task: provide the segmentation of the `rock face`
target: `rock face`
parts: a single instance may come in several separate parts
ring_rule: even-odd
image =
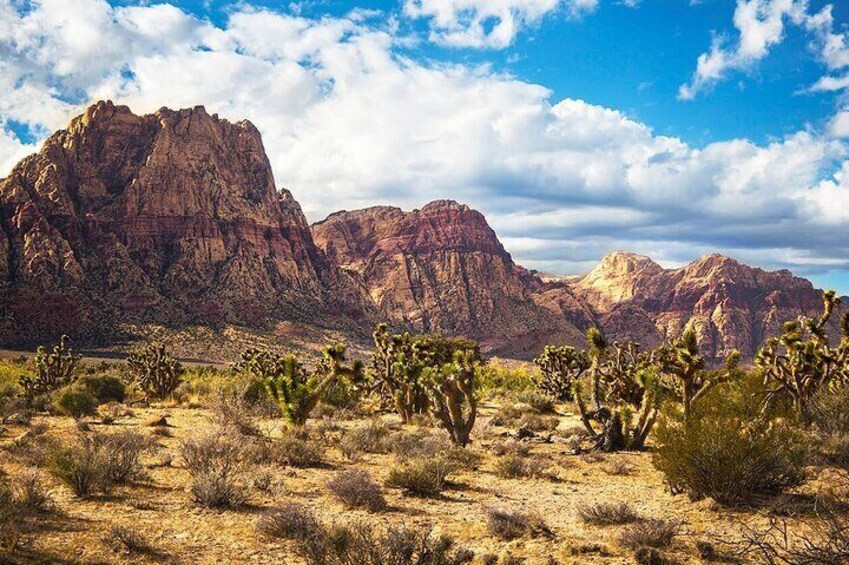
[[[591,307],[598,324],[614,339],[639,341],[652,347],[667,338],[678,336],[685,328],[695,328],[704,353],[719,358],[736,348],[747,356],[753,355],[766,338],[779,332],[782,323],[802,315],[817,315],[821,307],[821,293],[807,280],[794,276],[787,270],[770,272],[744,265],[730,258],[715,254],[703,257],[679,269],[664,269],[647,257],[624,252],[614,252],[605,257],[596,268],[568,286],[569,293],[579,303]],[[562,295],[566,291],[549,288],[547,294]]]
[[[344,269],[360,277],[375,304],[388,319],[422,332],[460,334],[481,340],[503,351],[504,346],[538,341],[539,337],[562,333],[573,337],[578,332],[565,319],[535,304],[532,293],[542,285],[541,281],[514,263],[481,213],[452,201],[435,201],[418,210],[407,212],[395,207],[376,207],[350,212],[338,212],[313,225],[312,232],[317,245]]]
[[[786,271],[766,272],[718,255],[706,256],[680,269],[664,269],[647,257],[615,251],[584,277],[538,276],[515,264],[481,213],[452,201],[436,201],[410,213],[388,206],[335,214],[310,227],[291,193],[276,188],[258,130],[248,122],[229,123],[199,108],[137,116],[125,107],[101,101],[48,139],[39,153],[24,159],[0,185],[0,345],[41,343],[67,332],[83,343],[109,343],[138,337],[133,328],[149,326],[176,328],[197,324],[216,329],[234,324],[307,341],[327,327],[345,338],[366,338],[376,321],[389,320],[400,328],[467,336],[481,341],[490,352],[529,359],[547,343],[583,344],[582,333],[598,325],[613,339],[635,340],[652,347],[694,326],[706,354],[717,358],[735,348],[750,356],[786,320],[819,313],[821,295],[809,282]]]
[[[190,323],[238,323],[262,328],[277,319],[304,319],[327,311],[343,312],[349,317],[363,316],[365,302],[357,289],[314,245],[306,220],[290,193],[277,191],[258,130],[248,122],[229,123],[199,108],[177,111],[162,109],[152,115],[138,116],[125,107],[101,101],[48,139],[39,153],[24,159],[0,185],[0,273],[4,315],[0,335],[4,343],[39,341],[55,333],[57,326],[93,341],[112,339],[120,322]]]

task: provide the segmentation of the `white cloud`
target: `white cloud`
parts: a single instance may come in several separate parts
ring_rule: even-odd
[[[787,24],[799,27],[810,35],[817,55],[831,72],[849,65],[849,39],[845,33],[836,33],[831,4],[827,5],[818,12],[810,12],[808,0],[738,0],[732,21],[738,34],[737,42],[731,47],[723,36],[715,36],[709,51],[698,56],[696,69],[690,80],[679,87],[679,98],[686,100],[694,99],[701,91],[726,78],[732,71],[749,71],[769,54],[770,49],[784,41]],[[821,86],[819,82],[813,88],[819,90],[834,88],[835,82],[826,80]]]
[[[599,0],[404,0],[404,14],[415,19],[428,19],[431,40],[452,47],[494,48],[499,49],[511,45],[521,29],[538,23],[547,15],[559,10],[571,17],[578,17],[595,10]]]
[[[812,267],[818,259],[830,266],[846,253],[843,235],[849,226],[849,216],[831,201],[849,202],[846,172],[832,177],[827,171],[849,155],[834,126],[829,136],[803,131],[765,145],[735,139],[696,149],[677,138],[654,135],[651,128],[615,110],[572,99],[555,101],[547,88],[495,73],[487,67],[425,63],[409,57],[387,22],[351,17],[311,19],[239,7],[222,28],[195,18],[169,5],[113,9],[103,2],[88,2],[87,21],[75,20],[46,0],[22,16],[0,0],[0,83],[8,88],[0,101],[0,120],[16,119],[35,127],[54,129],[95,98],[111,98],[140,112],[201,104],[229,119],[250,118],[260,129],[279,184],[291,189],[312,221],[338,209],[388,203],[413,208],[437,197],[457,198],[483,210],[509,246],[516,242],[516,258],[532,265],[578,269],[608,250],[623,247],[654,254],[671,263],[705,251],[725,250],[770,266]],[[0,163],[9,166],[24,148],[15,139],[0,136]],[[111,42],[95,57],[92,45],[71,46],[67,37],[77,37],[77,28],[89,31],[92,42]],[[834,228],[821,231],[819,222],[825,216]]]

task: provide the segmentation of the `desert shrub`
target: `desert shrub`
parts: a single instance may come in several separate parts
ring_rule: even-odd
[[[849,433],[849,385],[845,385],[830,389],[822,389],[813,395],[809,409],[812,420],[819,431],[826,435],[834,436]]]
[[[578,508],[578,515],[582,522],[587,524],[603,526],[627,524],[638,520],[639,516],[630,504],[621,502],[619,503],[599,503],[591,505],[583,505]]]
[[[31,470],[23,473],[19,476],[13,485],[14,494],[17,502],[25,512],[32,513],[45,513],[51,510],[53,506],[53,500],[49,493],[45,488],[37,472]]]
[[[97,400],[86,388],[75,383],[62,388],[56,392],[53,405],[56,412],[73,418],[79,421],[82,417],[95,415],[97,411]]]
[[[104,404],[108,402],[114,402],[123,403],[126,397],[126,386],[122,380],[115,376],[111,375],[83,375],[76,382],[88,391],[96,400],[98,404]]]
[[[212,413],[214,423],[222,429],[231,429],[242,435],[251,436],[259,436],[259,429],[250,403],[244,390],[237,388],[223,388],[212,392],[208,401],[208,407]]]
[[[804,482],[808,450],[800,432],[785,421],[760,416],[758,403],[749,396],[746,382],[740,382],[728,387],[714,389],[694,406],[693,414],[687,426],[679,413],[667,414],[662,419],[656,433],[657,446],[652,462],[663,473],[674,492],[686,491],[694,498],[709,496],[724,504],[738,504],[748,502],[759,495],[778,493]]]
[[[608,463],[604,468],[604,470],[607,474],[616,476],[629,475],[633,472],[634,466],[626,462],[618,460],[613,460]]]
[[[80,436],[74,444],[59,445],[46,455],[46,461],[47,467],[50,473],[70,487],[78,497],[85,498],[95,492],[108,493],[112,483],[109,476],[109,462],[102,442],[93,436]]]
[[[220,470],[206,470],[192,474],[190,489],[193,501],[199,505],[209,508],[228,508],[241,506],[246,502],[247,498],[244,487],[238,483],[234,475],[220,472]]]
[[[274,457],[280,463],[294,467],[302,468],[315,467],[321,465],[324,458],[324,449],[305,432],[297,430],[292,430],[284,435],[281,439],[274,444]]]
[[[442,457],[419,457],[406,460],[392,468],[386,481],[387,486],[401,489],[409,494],[417,496],[436,496],[442,491],[449,476],[458,470],[457,463]]]
[[[340,472],[328,483],[328,488],[347,508],[364,508],[373,512],[384,510],[387,504],[379,486],[367,471],[359,469]]]
[[[517,454],[508,454],[496,460],[495,467],[495,471],[498,476],[504,478],[539,478],[547,475],[548,466],[544,461],[534,458]]]
[[[470,562],[474,556],[472,552],[454,546],[454,542],[450,538],[433,536],[429,528],[415,529],[402,526],[392,526],[382,531],[365,522],[325,525],[319,522],[311,512],[299,504],[290,503],[265,514],[258,523],[257,528],[264,536],[294,540],[296,553],[310,565],[459,565]]]
[[[483,394],[498,395],[516,392],[534,391],[541,377],[538,367],[521,364],[507,363],[497,358],[491,358],[487,363],[479,365],[476,369],[476,378]]]
[[[138,530],[114,524],[100,540],[113,551],[117,553],[142,554],[152,553],[153,549],[149,542],[146,540]]]
[[[497,411],[493,415],[490,420],[490,424],[496,426],[503,426],[505,427],[513,425],[526,414],[533,413],[532,409],[525,405],[515,403],[511,401],[506,401],[499,406]]]
[[[390,434],[391,430],[385,423],[375,419],[366,424],[352,428],[345,433],[342,438],[339,447],[345,457],[349,459],[355,459],[362,453],[384,453],[388,451],[386,440]]]
[[[242,471],[243,446],[235,439],[219,431],[188,438],[181,443],[180,450],[184,462],[192,477],[190,489],[193,500],[199,505],[214,508],[234,507],[243,504],[245,500],[244,488],[238,481]]]
[[[103,424],[111,424],[120,419],[126,417],[131,417],[135,414],[131,409],[120,403],[112,401],[105,404],[100,405],[97,410]]]
[[[534,413],[526,413],[518,420],[518,427],[523,428],[537,432],[552,431],[556,429],[559,425],[559,419],[555,416],[547,416]]]
[[[106,460],[106,472],[110,481],[119,484],[123,484],[143,476],[140,457],[153,446],[150,439],[139,433],[128,430],[94,436],[93,440],[100,445]]]
[[[303,505],[296,503],[288,503],[266,512],[260,519],[257,525],[258,531],[267,537],[298,540],[320,535],[321,525],[312,513]]]
[[[493,508],[488,508],[486,514],[488,531],[495,536],[505,540],[512,540],[528,534],[534,536],[543,535],[551,538],[551,532],[545,524],[541,517],[536,514],[527,512]]]
[[[4,482],[0,482],[0,550],[14,550],[18,543],[23,533],[23,523],[26,514],[23,508],[15,498],[10,486]]]
[[[673,565],[674,562],[670,562],[665,559],[659,550],[653,547],[649,547],[643,546],[644,547],[639,547],[634,550],[634,558],[637,565]]]
[[[619,544],[623,547],[631,549],[637,549],[642,547],[659,548],[666,547],[671,544],[673,540],[680,530],[680,523],[674,520],[654,519],[648,519],[635,522],[624,531],[619,538]]]
[[[436,434],[424,429],[417,429],[413,430],[404,430],[393,433],[385,440],[386,448],[400,459],[420,457],[431,457],[452,449],[450,441],[442,434]]]
[[[510,455],[514,455],[524,457],[529,455],[531,447],[529,444],[514,440],[509,440],[505,441],[497,442],[491,447],[494,454],[499,456]]]
[[[550,414],[555,412],[555,398],[548,394],[542,393],[536,390],[527,390],[516,393],[513,396],[514,401],[527,405],[539,414]]]

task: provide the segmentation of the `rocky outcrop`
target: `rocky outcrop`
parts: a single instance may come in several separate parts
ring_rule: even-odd
[[[686,328],[695,328],[705,354],[719,358],[736,348],[748,356],[753,355],[766,338],[779,332],[782,323],[802,315],[817,315],[821,307],[821,293],[807,280],[794,276],[787,270],[769,272],[742,264],[733,259],[716,254],[703,257],[679,269],[664,269],[647,257],[624,252],[614,252],[605,257],[595,269],[568,285],[570,300],[591,307],[599,325],[614,339],[639,341],[644,344],[653,346],[668,338],[676,337]],[[546,292],[556,296],[566,293],[550,287]]]
[[[314,239],[331,259],[360,277],[376,305],[388,319],[409,326],[418,331],[460,334],[482,340],[499,349],[509,344],[513,349],[520,344],[527,345],[560,333],[574,336],[578,332],[565,318],[535,304],[531,293],[543,283],[527,271],[515,264],[481,214],[467,206],[451,201],[435,201],[418,210],[405,212],[398,208],[381,206],[357,211],[335,213],[312,227]]]
[[[202,107],[178,111],[162,109],[151,115],[137,116],[125,107],[101,101],[48,139],[39,153],[22,161],[0,185],[0,219],[5,237],[0,240],[0,270],[6,287],[2,342],[6,343],[38,341],[62,328],[92,341],[112,339],[123,322],[239,324],[265,328],[279,319],[321,321],[321,312],[342,311],[350,318],[364,315],[367,305],[357,289],[314,245],[306,220],[290,193],[277,191],[258,130],[248,121],[232,123],[207,113]]]

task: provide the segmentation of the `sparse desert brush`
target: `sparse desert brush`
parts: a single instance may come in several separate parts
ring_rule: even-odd
[[[640,517],[630,504],[621,502],[619,503],[600,503],[583,505],[578,508],[578,516],[582,522],[587,524],[603,526],[628,524],[634,522]]]
[[[129,430],[122,431],[105,434],[98,434],[93,437],[94,441],[100,444],[107,462],[107,474],[110,480],[117,484],[122,484],[142,477],[141,456],[153,447],[152,441],[147,437],[137,432]]]
[[[46,464],[50,473],[70,487],[78,497],[85,498],[96,492],[107,493],[112,485],[109,475],[110,464],[103,443],[99,441],[93,436],[79,436],[74,443],[56,445],[46,453]]]
[[[308,433],[297,430],[292,430],[284,435],[280,440],[274,442],[272,449],[275,460],[282,464],[294,467],[302,468],[315,467],[322,464],[324,457],[324,451],[323,447],[313,440]]]
[[[548,476],[549,465],[544,461],[537,458],[515,454],[508,454],[499,458],[495,463],[495,471],[498,476],[504,478],[540,478]]]
[[[603,468],[607,474],[616,476],[629,475],[634,471],[634,467],[632,464],[616,459],[607,463]]]
[[[526,535],[537,536],[553,537],[551,530],[547,527],[544,521],[539,515],[529,512],[495,508],[489,508],[485,510],[488,530],[491,534],[505,540],[512,540]]]
[[[27,470],[20,474],[13,483],[14,498],[23,510],[28,513],[34,514],[38,513],[42,514],[53,510],[53,500],[50,494],[45,488],[37,471],[33,470]]]
[[[114,401],[110,401],[98,407],[97,411],[101,419],[101,423],[107,424],[111,424],[122,418],[128,418],[134,415],[133,411],[124,405]]]
[[[525,364],[507,363],[497,358],[491,358],[487,363],[479,365],[476,371],[476,378],[483,393],[489,395],[501,395],[519,392],[534,391],[541,377],[541,373],[537,367]]]
[[[322,526],[312,512],[299,503],[287,503],[274,509],[265,512],[256,525],[260,533],[268,537],[297,540],[315,537],[321,534]]]
[[[235,507],[244,503],[246,499],[244,488],[239,482],[243,468],[243,448],[236,439],[219,431],[188,438],[181,443],[180,449],[183,460],[191,475],[191,484],[190,489],[193,500],[199,505],[215,508]]]
[[[532,413],[526,413],[517,421],[517,427],[524,428],[537,432],[549,432],[555,430],[558,426],[560,422],[556,416],[549,416]]]
[[[511,395],[514,401],[528,406],[538,413],[543,414],[551,414],[555,412],[555,398],[548,394],[535,390],[525,390]]]
[[[345,457],[352,460],[357,458],[361,453],[386,453],[389,449],[385,442],[392,430],[382,420],[374,419],[365,424],[357,426],[344,433],[340,442],[339,447]]]
[[[760,495],[775,494],[804,483],[810,450],[805,436],[788,422],[760,414],[758,402],[753,402],[749,392],[750,381],[741,381],[725,389],[717,387],[696,404],[688,425],[678,413],[671,413],[662,418],[656,431],[657,447],[653,455],[653,463],[664,475],[675,492],[687,491],[693,498],[710,497],[721,503],[733,505],[749,502]]]
[[[247,497],[244,486],[239,483],[235,474],[223,472],[221,468],[193,473],[190,488],[193,501],[199,505],[209,508],[231,508],[243,505],[246,501]]]
[[[214,423],[222,429],[231,429],[240,434],[248,436],[258,436],[259,432],[252,406],[246,398],[245,389],[230,387],[213,390],[208,397],[207,406],[212,413]]]
[[[138,530],[118,525],[113,525],[100,540],[113,551],[117,553],[140,554],[146,554],[154,552],[153,548]]]
[[[530,444],[514,440],[507,440],[494,443],[492,447],[492,451],[496,456],[513,455],[524,457],[529,455],[531,448]]]
[[[373,512],[377,512],[385,509],[387,504],[379,486],[367,471],[360,469],[339,472],[327,485],[331,492],[348,508],[363,508]]]
[[[630,549],[635,550],[642,547],[661,548],[669,546],[680,531],[680,523],[676,520],[654,519],[646,519],[637,521],[627,528],[620,536],[618,541],[621,546]]]
[[[4,482],[0,482],[0,550],[14,550],[18,544],[20,539],[23,534],[24,520],[26,516],[25,510],[17,501],[9,485]]]
[[[400,459],[419,457],[433,456],[452,449],[453,447],[448,439],[442,434],[434,433],[422,427],[410,430],[403,430],[390,434],[385,440],[385,447]]]
[[[419,457],[405,460],[392,468],[386,481],[387,486],[401,489],[409,494],[417,496],[436,496],[442,491],[449,476],[458,470],[458,464],[442,457]]]

